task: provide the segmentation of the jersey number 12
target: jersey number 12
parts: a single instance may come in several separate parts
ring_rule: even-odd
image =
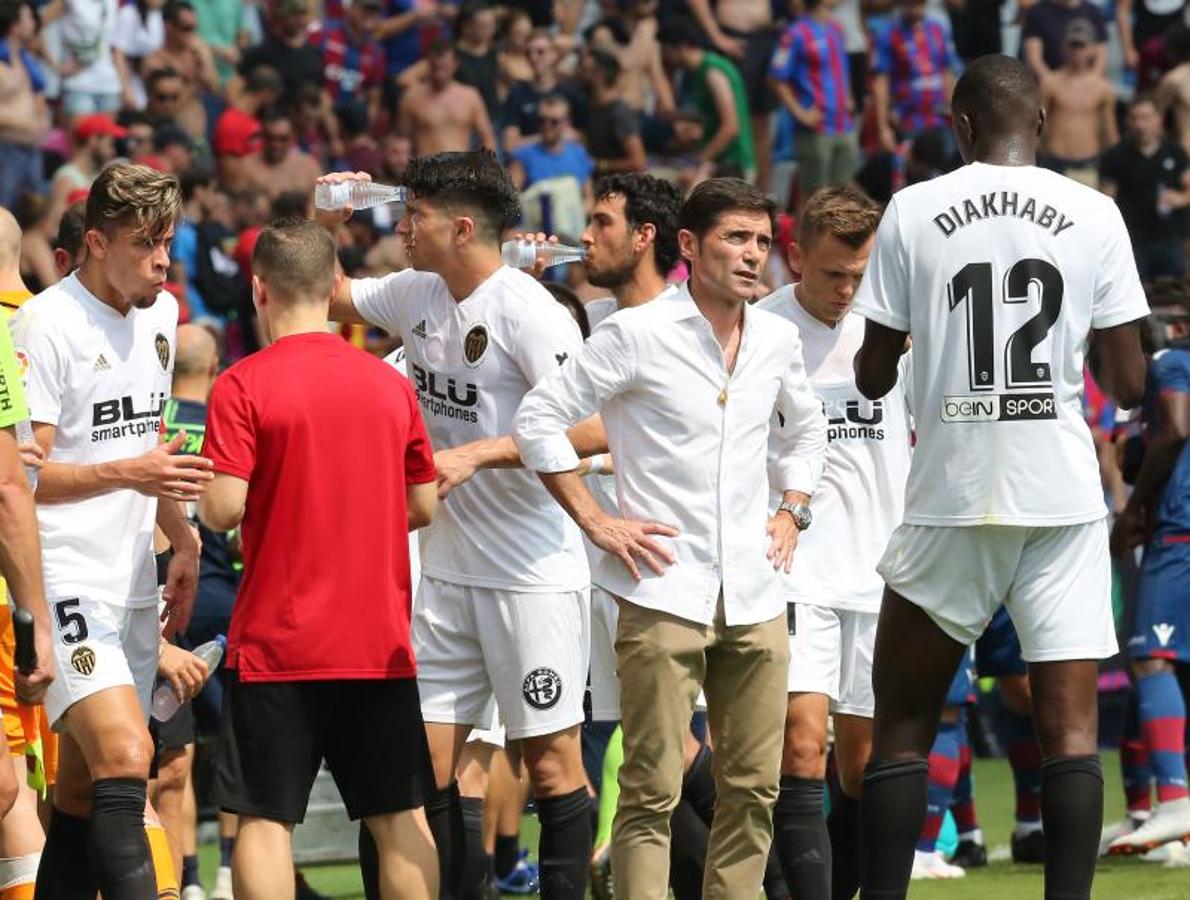
[[[1027,303],[1030,284],[1037,283],[1040,289],[1041,308],[1008,338],[1004,350],[1007,389],[1051,387],[1051,371],[1049,362],[1033,362],[1033,351],[1046,337],[1058,318],[1063,301],[1064,285],[1060,271],[1048,261],[1031,258],[1020,260],[1010,267],[1003,281],[1002,302],[1008,304]],[[968,372],[971,391],[990,391],[995,389],[996,352],[994,327],[993,266],[988,262],[967,263],[951,280],[948,286],[949,308],[952,312],[967,299]]]

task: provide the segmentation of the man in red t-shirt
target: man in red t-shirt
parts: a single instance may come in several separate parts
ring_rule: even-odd
[[[382,897],[437,898],[439,865],[422,806],[434,785],[420,708],[410,634],[411,602],[407,531],[429,523],[437,500],[431,448],[412,387],[395,370],[326,331],[328,303],[335,285],[335,250],[328,233],[310,221],[265,227],[252,259],[254,298],[270,346],[230,367],[216,382],[210,399],[204,451],[217,473],[198,511],[204,524],[221,532],[241,524],[245,574],[232,615],[227,665],[228,673],[217,783],[222,808],[241,816],[233,866],[236,895],[244,900],[294,895],[289,832],[302,820],[316,772],[325,758],[353,819],[363,818],[379,846]]]

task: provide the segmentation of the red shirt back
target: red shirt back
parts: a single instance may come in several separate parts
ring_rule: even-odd
[[[210,400],[203,454],[213,461],[215,470],[249,482],[242,534],[245,573],[232,614],[227,666],[238,670],[241,681],[412,678],[416,672],[410,637],[411,602],[407,531],[406,485],[435,480],[431,448],[412,387],[396,370],[330,333],[292,335],[233,365],[217,379]]]

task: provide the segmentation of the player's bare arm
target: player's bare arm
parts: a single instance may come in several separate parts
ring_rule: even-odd
[[[176,634],[185,630],[189,622],[198,585],[200,542],[195,528],[189,523],[184,506],[176,501],[163,499],[157,503],[156,523],[170,543],[173,553],[168,565],[163,593],[165,608],[161,618],[164,623],[163,636],[167,641]]]
[[[678,536],[677,528],[661,523],[609,516],[597,503],[577,470],[553,473],[539,472],[539,477],[551,494],[587,535],[594,544],[620,560],[635,580],[640,580],[641,576],[637,561],[641,560],[660,576],[664,571],[664,567],[677,561],[674,554],[656,543],[649,535]]]
[[[198,456],[178,454],[187,437],[184,430],[169,441],[138,457],[98,464],[80,465],[58,462],[47,462],[41,472],[38,483],[37,502],[45,504],[67,502],[127,489],[158,498],[186,502],[196,501],[212,477],[210,461]],[[47,458],[51,455],[57,427],[47,423],[34,422],[34,437]]]
[[[1157,400],[1157,420],[1161,423],[1146,445],[1144,457],[1127,504],[1113,525],[1111,536],[1111,552],[1117,556],[1127,552],[1142,544],[1147,538],[1148,524],[1147,520],[1148,510],[1172,472],[1190,435],[1190,393],[1177,391],[1163,391]]]
[[[16,606],[32,614],[38,663],[35,670],[29,674],[15,673],[17,696],[26,703],[42,703],[46,689],[53,678],[53,655],[51,645],[49,616],[43,586],[39,535],[33,499],[12,428],[0,429],[0,568]]]
[[[198,515],[201,522],[214,531],[222,532],[231,530],[239,525],[244,515],[248,483],[245,479],[223,473],[217,473],[198,504]]]
[[[438,472],[438,496],[443,499],[455,488],[469,480],[478,471],[486,469],[523,468],[523,463],[513,438],[507,435],[495,438],[482,439],[434,453],[435,466]],[[581,460],[577,473],[581,476],[589,473],[589,457],[609,452],[601,417],[596,414],[568,429],[566,435]]]
[[[872,400],[880,399],[895,386],[898,376],[898,366],[900,358],[907,348],[908,334],[869,320],[866,323],[863,343],[855,358],[854,364],[857,387],[864,396]]]
[[[1099,329],[1092,332],[1090,361],[1096,380],[1106,393],[1122,408],[1130,409],[1139,405],[1143,399],[1146,374],[1146,366],[1140,343],[1139,320],[1105,329]]]
[[[438,492],[436,483],[432,482],[417,484],[409,484],[406,489],[406,499],[408,530],[411,532],[429,525],[437,508]]]

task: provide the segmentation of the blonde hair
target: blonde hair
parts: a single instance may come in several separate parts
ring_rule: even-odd
[[[91,186],[86,203],[85,226],[86,230],[97,229],[110,236],[116,227],[132,227],[135,234],[156,238],[161,236],[176,224],[182,209],[182,196],[178,179],[170,174],[163,173],[143,165],[131,164],[115,164],[102,171]]]
[[[825,234],[830,234],[853,248],[859,248],[874,234],[881,218],[882,211],[880,206],[859,190],[849,187],[826,187],[813,193],[803,207],[797,229],[797,242],[800,247],[807,248]]]

